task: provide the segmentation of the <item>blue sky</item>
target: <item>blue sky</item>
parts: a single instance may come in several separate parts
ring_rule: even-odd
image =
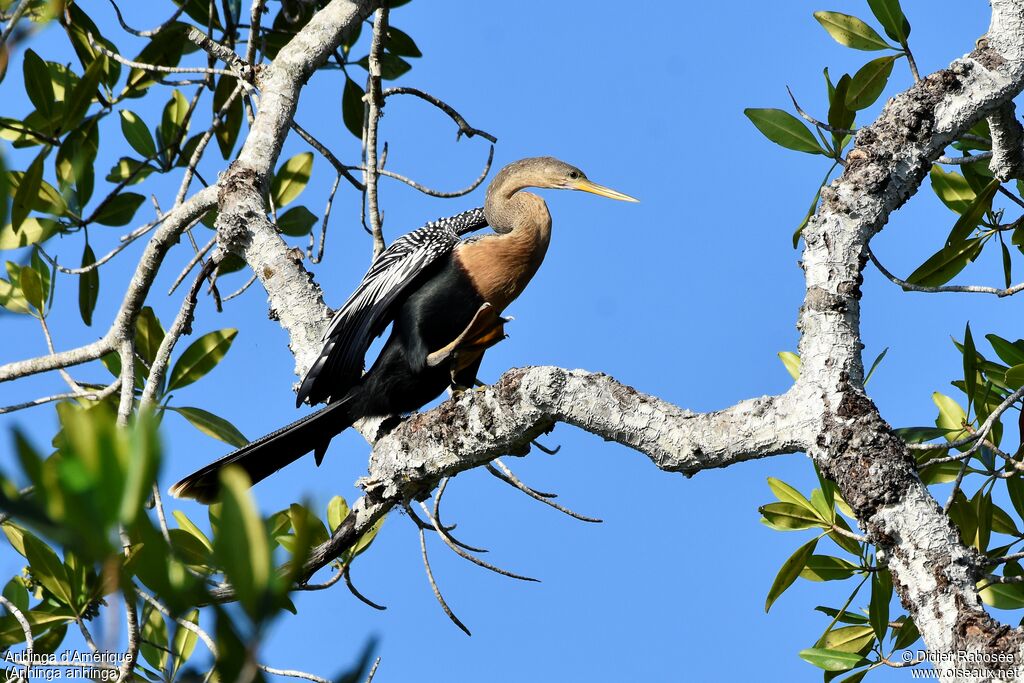
[[[766,3],[663,3],[565,2],[480,3],[467,0],[417,0],[393,12],[392,23],[413,36],[425,55],[401,81],[448,100],[474,125],[497,136],[496,167],[525,156],[554,155],[580,167],[594,180],[641,198],[636,206],[576,193],[546,192],[555,230],[546,262],[527,291],[510,309],[509,339],[487,353],[481,376],[489,382],[510,366],[550,364],[599,371],[692,410],[718,410],[746,397],[784,391],[790,382],[776,352],[795,349],[803,278],[790,239],[828,165],[824,159],[781,149],[764,140],[742,113],[745,107],[788,107],[787,83],[807,110],[825,118],[823,67],[852,73],[874,55],[834,44],[810,14],[826,8],[871,17],[864,1]],[[840,604],[852,585],[798,583],[765,615],[764,598],[779,566],[810,533],[781,534],[759,524],[757,506],[772,500],[765,478],[774,475],[809,492],[814,470],[799,454],[684,477],[660,472],[641,455],[561,425],[543,441],[562,452],[504,461],[532,486],[558,491],[563,504],[606,520],[601,526],[575,522],[526,498],[482,471],[463,474],[448,487],[446,520],[458,522],[461,539],[490,548],[489,561],[544,580],[528,585],[489,574],[431,543],[433,571],[452,608],[475,634],[467,639],[440,612],[424,575],[415,527],[403,515],[391,515],[373,548],[352,569],[359,589],[389,609],[378,614],[340,588],[297,598],[299,616],[280,620],[263,650],[267,664],[330,675],[354,658],[370,633],[380,637],[380,681],[720,680],[759,670],[765,680],[819,680],[820,672],[796,657],[828,624],[812,607]],[[863,290],[866,361],[890,347],[869,392],[892,425],[931,424],[936,412],[929,395],[958,376],[961,357],[950,342],[970,319],[977,340],[990,331],[1014,339],[1019,302],[904,294],[869,268]],[[286,336],[266,315],[265,295],[256,286],[218,315],[208,300],[201,302],[194,329],[240,328],[233,350],[206,381],[180,391],[172,403],[204,407],[225,416],[251,439],[296,417]],[[454,141],[455,126],[419,100],[391,99],[380,132],[389,143],[389,168],[444,190],[462,187],[477,175],[488,150],[482,139]],[[304,497],[322,509],[331,495],[358,496],[351,482],[365,473],[367,446],[356,434],[337,438],[320,470],[308,457],[255,489],[267,513]],[[910,41],[922,73],[934,71],[971,49],[988,24],[985,2],[904,2],[913,30]],[[938,248],[955,217],[925,187],[874,242],[874,251],[893,272],[905,276]],[[340,305],[365,271],[372,245],[358,223],[358,196],[342,188],[335,204],[325,261],[314,270],[330,305]],[[78,322],[74,281],[61,277],[57,291],[58,347],[95,340],[115,310],[139,249],[134,248],[105,269],[93,329]],[[340,73],[319,73],[303,93],[297,120],[347,161],[356,162],[359,144],[340,124]],[[381,192],[387,238],[483,202],[483,188],[464,198],[439,201],[385,179]],[[165,485],[228,450],[171,415],[166,420]],[[4,315],[0,363],[40,353],[42,340],[34,320]],[[189,256],[186,245],[173,251],[150,300],[167,325],[181,299],[163,295]],[[59,378],[48,376],[0,386],[0,405],[60,390]],[[0,419],[0,428],[22,425],[41,441],[53,432],[53,409],[37,408]],[[333,173],[320,157],[301,202],[320,216]],[[5,116],[30,112],[16,67],[7,75]],[[1003,276],[987,254],[960,276],[963,282],[997,284]],[[158,24],[166,14],[143,3],[123,3],[127,21],[138,28]],[[106,34],[123,39],[105,2],[83,2]],[[130,103],[153,126],[168,94],[149,104]],[[170,205],[176,179],[141,186]],[[887,97],[912,82],[905,63],[898,61]],[[70,263],[80,255],[81,242],[68,239],[58,250]],[[94,241],[112,247],[116,230],[95,228]],[[0,569],[17,572],[20,560],[4,549]],[[205,168],[208,179],[223,167],[214,149]],[[873,680],[905,680],[907,672],[879,671]],[[307,150],[294,136],[281,158]],[[187,502],[180,507],[201,520],[201,507]],[[102,380],[103,370],[78,372],[85,379]],[[239,273],[222,292],[245,280]],[[102,133],[119,138],[116,124]]]

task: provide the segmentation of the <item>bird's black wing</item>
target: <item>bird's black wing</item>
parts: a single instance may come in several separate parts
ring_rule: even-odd
[[[407,286],[434,261],[450,252],[463,235],[486,226],[483,210],[479,208],[434,221],[399,238],[375,259],[360,284],[347,301],[334,315],[324,335],[322,351],[303,379],[297,394],[297,405],[308,399],[311,405],[331,398],[338,398],[359,379],[364,367],[364,357],[373,339],[380,335],[396,314],[395,302],[400,299]]]

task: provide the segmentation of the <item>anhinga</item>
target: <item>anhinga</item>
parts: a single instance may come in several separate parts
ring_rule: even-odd
[[[243,447],[181,480],[170,489],[174,495],[209,502],[217,496],[219,470],[229,465],[241,466],[254,484],[312,450],[319,465],[331,439],[362,417],[399,415],[418,409],[451,386],[457,390],[473,386],[485,350],[504,338],[502,311],[523,291],[542,262],[550,240],[551,218],[543,198],[521,190],[527,187],[580,190],[619,200],[637,201],[633,198],[590,181],[580,169],[549,156],[523,159],[504,167],[488,186],[483,214],[495,233],[462,240],[460,226],[443,222],[431,223],[398,239],[374,261],[357,289],[334,316],[324,336],[324,347],[301,383],[296,403],[329,401],[328,406]],[[370,371],[362,375],[364,357],[372,341],[393,322],[392,332]]]

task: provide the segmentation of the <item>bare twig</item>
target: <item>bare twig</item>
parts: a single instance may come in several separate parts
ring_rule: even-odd
[[[190,272],[216,244],[217,239],[215,235],[200,249],[196,253],[177,277],[168,292],[168,296],[172,295],[177,288]]]
[[[377,155],[378,124],[384,101],[381,91],[381,69],[380,62],[383,52],[383,43],[388,24],[388,5],[385,1],[376,11],[373,27],[373,33],[368,58],[368,85],[364,100],[366,104],[366,122],[364,130],[365,160],[364,182],[368,207],[371,234],[373,238],[373,258],[376,259],[384,250],[386,246],[383,236],[378,201],[378,190],[377,186],[380,170]]]
[[[262,664],[258,664],[258,668],[266,673],[274,675],[302,679],[312,681],[315,683],[330,683],[329,680],[311,673],[295,670],[289,670],[273,668]]]
[[[138,37],[151,37],[173,24],[180,17],[186,6],[183,2],[174,13],[164,22],[155,28],[147,30],[136,30],[127,25],[118,6],[113,0],[109,0],[116,14],[118,22],[125,31]]]
[[[906,291],[929,293],[966,293],[989,294],[1002,298],[1024,291],[1024,283],[1020,283],[1008,288],[999,288],[987,286],[971,285],[960,285],[926,286],[910,283],[895,276],[880,263],[868,246],[866,251],[869,258],[882,275]]]
[[[368,606],[379,611],[383,611],[387,609],[386,606],[374,602],[362,594],[355,586],[351,579],[350,570],[350,565],[346,565],[340,572],[344,577],[347,587],[352,594],[354,596]]]
[[[357,189],[361,191],[366,190],[366,186],[353,176],[350,172],[352,170],[364,170],[360,167],[355,167],[344,164],[321,142],[313,136],[296,122],[292,121],[290,125],[293,130],[324,157],[329,163]]]
[[[517,478],[508,467],[497,458],[485,468],[494,476],[518,489],[529,496],[569,516],[584,522],[595,523],[602,523],[601,519],[585,516],[555,502],[548,497],[532,489]]]
[[[430,566],[428,557],[424,529],[418,529],[422,555],[427,577],[435,597],[450,620],[467,635],[471,637],[471,633],[468,629],[458,618],[453,612],[444,599],[434,579]]]
[[[449,116],[458,125],[457,139],[463,135],[470,138],[476,135],[488,140],[493,144],[497,144],[497,138],[486,132],[473,127],[452,107],[442,100],[428,93],[413,87],[402,86],[388,88],[382,91],[382,97],[386,98],[390,96],[403,94],[415,96],[426,101],[439,109]]]
[[[488,157],[481,173],[470,185],[463,189],[449,192],[436,190],[426,186],[400,174],[384,169],[378,169],[379,174],[390,178],[398,180],[429,196],[440,198],[453,198],[463,196],[475,190],[486,178],[490,171],[493,160],[495,146],[491,145],[489,151]]]
[[[479,558],[464,550],[453,540],[449,534],[438,522],[436,518],[430,512],[424,503],[420,502],[420,506],[432,524],[434,529],[449,548],[459,556],[481,567],[489,570],[503,576],[529,582],[540,582],[537,579],[515,573],[501,568],[491,564]]]
[[[223,75],[238,78],[239,74],[229,70],[201,67],[170,67],[159,65],[148,64],[127,59],[115,52],[109,50],[95,39],[91,32],[86,34],[92,48],[109,58],[121,64],[137,69],[150,72],[177,74],[186,73],[194,73]]]
[[[83,388],[83,392],[70,392],[43,397],[26,402],[9,406],[0,407],[0,414],[15,412],[24,409],[57,401],[80,398],[95,401],[100,401],[113,394],[120,386],[120,378],[116,378],[114,382],[108,385],[98,392],[91,392]]]
[[[22,630],[25,640],[25,648],[21,656],[23,659],[23,670],[20,678],[27,683],[30,678],[31,667],[34,654],[34,640],[30,624],[22,611],[8,599],[0,594],[0,603],[18,623]],[[28,5],[27,1],[21,4]]]

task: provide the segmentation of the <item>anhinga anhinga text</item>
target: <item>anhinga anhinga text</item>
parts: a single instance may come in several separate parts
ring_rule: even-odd
[[[472,388],[485,350],[504,338],[502,311],[524,290],[543,260],[550,240],[551,218],[545,202],[535,194],[521,191],[527,187],[580,190],[619,200],[637,201],[631,197],[592,182],[578,168],[551,157],[523,158],[503,168],[488,186],[483,215],[495,233],[464,239],[460,235],[481,225],[444,221],[429,224],[398,239],[376,259],[356,290],[333,318],[325,334],[322,351],[301,383],[296,404],[328,401],[328,406],[245,446],[186,477],[171,488],[174,495],[209,502],[217,495],[220,469],[233,464],[242,468],[254,484],[312,450],[319,465],[331,439],[363,417],[397,415],[416,410],[442,393],[447,387]],[[371,342],[393,323],[392,331],[374,365],[363,375],[365,355]]]

